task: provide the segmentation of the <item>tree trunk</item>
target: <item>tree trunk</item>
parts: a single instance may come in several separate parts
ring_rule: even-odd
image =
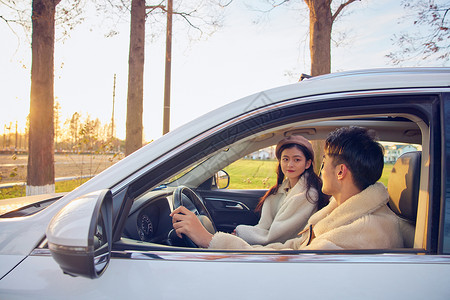
[[[146,13],[145,0],[132,0],[131,17],[130,42],[129,57],[128,91],[127,102],[126,137],[126,145],[125,154],[128,155],[142,147],[143,131],[143,86],[144,64],[145,29],[145,23]]]
[[[31,195],[54,192],[54,122],[53,118],[54,100],[54,51],[55,29],[55,9],[60,0],[33,0],[32,5],[32,62],[31,77],[30,110],[29,151],[27,173],[27,181],[26,194]]]
[[[305,0],[305,1],[309,8],[310,14],[310,44],[311,66],[311,75],[314,76],[331,73],[331,35],[333,20],[332,22],[331,0]]]
[[[167,0],[167,19],[166,42],[166,49],[165,72],[165,79],[164,96],[163,119],[163,134],[169,133],[170,129],[170,103],[171,81],[171,71],[172,49],[172,27],[173,5],[173,0]]]

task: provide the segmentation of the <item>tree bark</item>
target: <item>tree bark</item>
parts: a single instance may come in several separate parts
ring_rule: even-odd
[[[331,73],[331,36],[333,20],[332,21],[331,0],[305,0],[305,1],[309,8],[310,14],[310,45],[311,67],[311,75],[314,76]]]
[[[126,137],[125,154],[128,155],[142,147],[143,133],[143,87],[144,65],[145,28],[146,11],[145,0],[132,0],[130,36],[129,63],[128,88],[127,104]]]
[[[31,76],[30,109],[29,152],[27,171],[27,181],[26,194],[31,195],[54,192],[54,122],[53,118],[54,108],[54,51],[55,29],[55,9],[60,0],[33,0],[32,5],[32,61]]]

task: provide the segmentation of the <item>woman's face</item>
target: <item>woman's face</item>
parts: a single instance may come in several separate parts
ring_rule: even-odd
[[[281,168],[286,177],[290,180],[291,184],[296,182],[306,169],[310,167],[311,163],[311,160],[307,160],[303,152],[296,147],[291,147],[293,148],[288,148],[283,150],[281,154],[280,163]]]

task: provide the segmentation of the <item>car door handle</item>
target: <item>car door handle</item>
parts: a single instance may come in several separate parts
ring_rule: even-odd
[[[242,210],[244,209],[242,205],[238,203],[234,205],[225,205],[225,208],[229,209],[233,209]]]
[[[221,210],[220,209],[224,210],[228,209],[235,210],[250,210],[247,205],[243,203],[238,201],[215,197],[204,197],[205,201],[209,203],[217,210]]]

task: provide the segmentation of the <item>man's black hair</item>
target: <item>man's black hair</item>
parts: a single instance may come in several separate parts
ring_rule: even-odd
[[[325,143],[325,153],[329,156],[333,158],[334,165],[341,164],[345,164],[351,171],[354,183],[361,191],[378,181],[381,176],[384,165],[384,148],[375,139],[374,132],[361,127],[352,126],[350,127],[344,127],[337,129],[329,134]]]

